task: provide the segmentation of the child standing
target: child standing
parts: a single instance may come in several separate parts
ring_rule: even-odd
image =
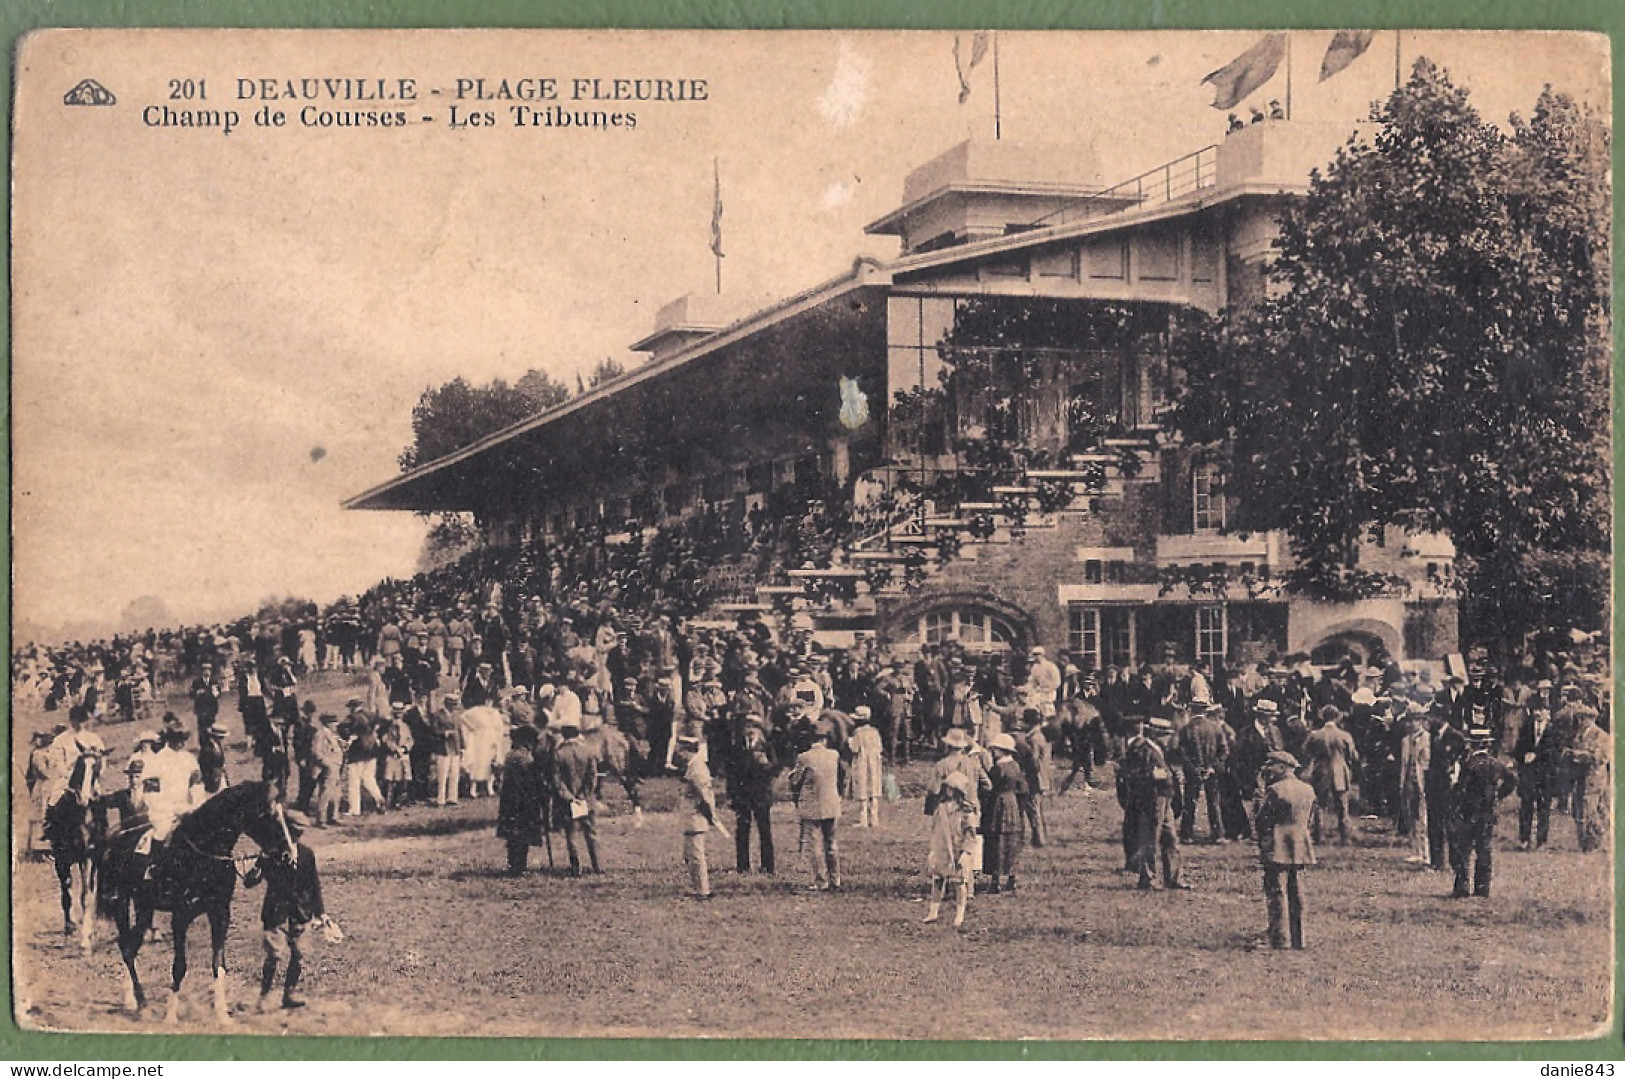
[[[951,886],[955,906],[954,927],[963,925],[974,869],[974,845],[979,825],[978,797],[972,781],[962,773],[954,772],[945,776],[935,798],[927,859],[932,891],[925,923],[934,923],[939,919],[942,900]]]

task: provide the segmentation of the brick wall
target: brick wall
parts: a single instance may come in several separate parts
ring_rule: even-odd
[[[893,625],[901,614],[906,623],[935,601],[942,603],[977,602],[979,597],[994,597],[1026,614],[1037,640],[1025,642],[1042,644],[1052,652],[1068,645],[1068,610],[1058,602],[1058,585],[1083,581],[1083,567],[1076,557],[1077,547],[1133,546],[1138,561],[1154,560],[1156,535],[1161,529],[1163,510],[1160,483],[1130,482],[1122,498],[1105,501],[1099,510],[1082,516],[1064,516],[1054,528],[1031,529],[1023,539],[1002,543],[974,544],[975,558],[961,557],[932,576],[920,592],[908,596],[886,597],[880,604],[883,632],[903,636],[912,631],[912,625]]]

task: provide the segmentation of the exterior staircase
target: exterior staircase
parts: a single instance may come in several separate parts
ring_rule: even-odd
[[[1016,481],[991,488],[992,499],[945,505],[921,498],[899,509],[886,526],[833,549],[822,563],[780,568],[748,597],[737,591],[712,607],[712,615],[720,620],[757,615],[787,615],[808,630],[862,627],[873,622],[883,602],[918,593],[959,563],[983,561],[1002,548],[1063,528],[1067,521],[1091,516],[1122,502],[1133,485],[1160,483],[1160,447],[1157,428],[1144,428],[1121,438],[1106,439],[1098,452],[1069,455],[1045,468],[1026,469]],[[1070,503],[1059,509],[1044,509],[1042,496],[1064,483],[1072,495]]]

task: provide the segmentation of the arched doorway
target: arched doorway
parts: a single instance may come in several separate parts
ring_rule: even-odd
[[[928,645],[936,646],[955,641],[968,653],[1024,652],[1034,639],[1032,619],[1021,610],[995,597],[979,594],[955,594],[923,597],[897,609],[890,619],[888,637],[904,651],[917,651]]]
[[[1396,659],[1401,657],[1399,636],[1393,627],[1374,619],[1363,619],[1327,627],[1309,651],[1311,662],[1323,666],[1336,665],[1348,660],[1359,666],[1366,666],[1382,655]]]

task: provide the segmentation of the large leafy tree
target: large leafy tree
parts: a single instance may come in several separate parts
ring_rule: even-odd
[[[569,388],[544,373],[533,369],[511,386],[501,378],[478,387],[459,377],[438,387],[426,389],[413,411],[414,443],[399,455],[401,469],[406,472],[451,453],[501,429],[569,399]]]
[[[1184,334],[1175,345],[1186,380],[1173,420],[1190,439],[1229,448],[1229,489],[1246,507],[1246,527],[1287,529],[1303,570],[1297,584],[1320,596],[1346,595],[1360,588],[1358,541],[1380,523],[1446,533],[1456,543],[1470,631],[1509,636],[1555,619],[1593,619],[1606,605],[1606,562],[1610,536],[1608,451],[1609,137],[1603,122],[1562,94],[1544,91],[1527,121],[1513,116],[1509,132],[1484,121],[1445,72],[1423,59],[1404,88],[1373,108],[1374,134],[1351,141],[1282,216],[1265,300]]]

